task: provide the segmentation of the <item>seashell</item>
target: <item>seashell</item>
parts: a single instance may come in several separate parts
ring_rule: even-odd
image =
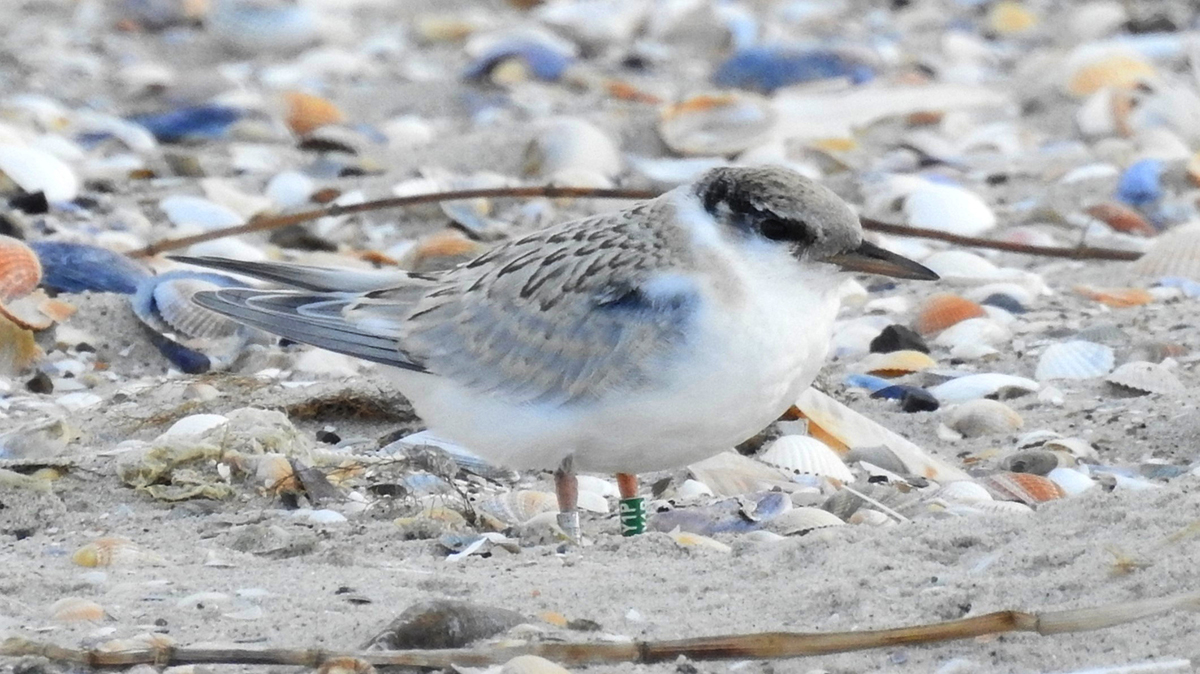
[[[552,177],[568,171],[584,170],[596,173],[610,179],[621,174],[623,164],[618,146],[610,136],[592,123],[577,118],[561,117],[542,124],[525,150],[524,159],[524,174],[545,177]]]
[[[802,393],[794,406],[808,422],[808,433],[831,447],[854,449],[872,447],[886,447],[908,468],[907,473],[937,480],[968,479],[967,475],[962,471],[931,456],[915,444],[815,389],[809,388]]]
[[[619,493],[617,486],[610,480],[591,475],[577,475],[578,488],[580,492],[589,492],[604,497],[617,497]]]
[[[979,437],[987,435],[1011,433],[1021,428],[1024,422],[1017,412],[1001,402],[988,399],[976,399],[960,404],[951,411],[946,422],[949,427],[967,438]]]
[[[1109,323],[1099,323],[1084,328],[1075,333],[1074,338],[1081,340],[1092,342],[1097,342],[1110,345],[1118,345],[1127,343],[1130,339],[1127,333],[1115,324]]]
[[[518,625],[529,621],[524,615],[508,609],[455,600],[435,599],[413,604],[406,609],[380,633],[370,638],[365,647],[372,650],[444,649],[462,647],[477,640],[486,639],[509,630]]]
[[[1088,298],[1098,301],[1108,306],[1118,308],[1125,308],[1147,304],[1156,300],[1153,294],[1144,288],[1099,288],[1083,285],[1077,285],[1072,288],[1076,293]]]
[[[401,438],[381,448],[378,452],[383,455],[403,454],[423,462],[431,460],[441,463],[448,459],[451,463],[445,466],[449,471],[460,469],[487,479],[503,482],[515,481],[518,477],[517,473],[509,469],[496,466],[466,448],[439,437],[427,431],[422,431]]]
[[[1069,58],[1068,67],[1070,71],[1066,84],[1066,91],[1077,98],[1085,97],[1105,87],[1122,88],[1130,88],[1145,80],[1154,78],[1156,74],[1154,67],[1134,51],[1126,49],[1110,50],[1106,53],[1098,52],[1096,48],[1088,49],[1084,47]]]
[[[45,354],[37,342],[33,332],[0,314],[0,375],[15,375],[25,371]]]
[[[108,616],[102,606],[95,602],[77,597],[65,597],[53,603],[50,608],[51,618],[56,621],[67,622],[90,621],[95,622],[103,620]]]
[[[971,400],[996,395],[1007,398],[1012,394],[1020,394],[1037,391],[1042,387],[1038,382],[1022,377],[998,373],[983,373],[958,377],[928,389],[942,404],[962,403]]]
[[[1053,344],[1044,351],[1039,359],[1035,372],[1035,378],[1039,381],[1062,379],[1082,380],[1099,377],[1111,371],[1115,360],[1114,352],[1109,346],[1081,340],[1072,340]]]
[[[183,107],[158,113],[133,116],[128,119],[149,131],[160,143],[179,143],[189,141],[218,139],[224,137],[232,125],[244,116],[243,111],[227,106],[207,104],[205,105]]]
[[[841,526],[847,524],[832,513],[817,507],[796,507],[774,518],[768,525],[769,529],[785,536],[798,535],[803,535],[817,529]]]
[[[949,294],[935,294],[926,299],[918,309],[913,326],[916,331],[921,334],[930,334],[938,332],[967,319],[982,317],[986,315],[984,308],[978,304],[957,295]]]
[[[311,7],[289,3],[266,3],[253,0],[217,0],[213,5],[204,24],[208,32],[229,48],[243,54],[294,53],[317,41],[320,35],[320,18]]]
[[[770,94],[781,87],[824,79],[845,78],[856,84],[872,80],[875,75],[874,68],[848,54],[824,49],[800,50],[771,46],[741,48],[719,66],[712,77],[714,83],[722,87],[732,87],[755,90]]]
[[[510,660],[501,667],[500,674],[569,674],[568,670],[555,663],[535,655],[521,655]]]
[[[884,353],[872,353],[855,365],[853,369],[884,377],[896,377],[925,370],[937,366],[936,362],[926,353],[914,350],[903,350]]]
[[[90,568],[111,566],[116,567],[156,566],[164,564],[163,558],[154,553],[139,547],[127,539],[116,537],[103,537],[81,547],[72,554],[71,559],[76,565]]]
[[[600,494],[593,492],[580,489],[578,493],[577,498],[577,507],[582,510],[600,514],[607,514],[610,510],[609,503],[606,497]]]
[[[666,532],[679,531],[704,535],[712,535],[720,533],[743,533],[759,529],[768,522],[791,509],[791,500],[787,494],[777,491],[770,491],[724,499],[713,503],[696,507],[678,508],[655,513],[649,518],[648,529]]]
[[[1192,223],[1176,227],[1165,232],[1156,239],[1148,251],[1132,264],[1132,269],[1138,274],[1151,277],[1164,276],[1182,277],[1200,282],[1200,223]]]
[[[877,526],[883,526],[891,524],[894,522],[891,517],[881,511],[870,509],[862,509],[855,512],[847,521],[848,524],[856,525]]]
[[[315,182],[305,174],[298,171],[283,171],[273,176],[267,183],[264,194],[269,199],[280,209],[298,208],[308,203],[317,189]]]
[[[839,455],[819,440],[807,436],[785,435],[773,441],[759,456],[759,460],[792,473],[817,475],[834,479],[844,482],[853,482],[856,478]]]
[[[902,411],[908,413],[935,411],[940,407],[939,401],[928,391],[920,387],[908,385],[892,385],[878,389],[871,394],[872,398],[894,399],[900,401]]]
[[[274,453],[266,453],[257,458],[255,469],[255,480],[270,493],[276,495],[287,493],[297,494],[303,491],[291,462],[286,455]]]
[[[287,108],[285,121],[293,133],[302,137],[323,126],[342,123],[346,118],[341,110],[330,100],[307,93],[296,91],[289,91],[282,94]]]
[[[940,346],[955,349],[971,346],[983,346],[987,347],[1000,345],[1010,339],[1012,335],[1008,328],[989,318],[971,318],[959,322],[949,327],[943,331],[935,338],[934,343]]]
[[[629,154],[627,158],[633,170],[643,177],[653,182],[673,186],[691,181],[713,168],[728,165],[727,160],[721,157],[652,158]]]
[[[1092,445],[1082,438],[1074,437],[1069,437],[1065,438],[1051,438],[1046,440],[1042,445],[1044,449],[1051,450],[1057,452],[1064,452],[1077,459],[1095,462],[1099,460],[1099,456],[1097,451]]]
[[[179,419],[160,435],[159,439],[177,437],[200,436],[215,428],[229,424],[229,420],[227,416],[216,414],[194,414]]]
[[[1098,485],[1086,474],[1074,469],[1062,467],[1056,467],[1046,474],[1047,478],[1055,483],[1068,496],[1078,495]]]
[[[1117,195],[1120,200],[1135,207],[1150,205],[1158,201],[1163,196],[1162,177],[1164,166],[1163,160],[1153,159],[1143,159],[1129,166],[1121,176],[1117,189]]]
[[[682,501],[687,502],[714,498],[714,493],[708,486],[701,482],[689,478],[677,487],[675,491],[676,498]]]
[[[849,464],[856,462],[862,462],[899,475],[907,473],[907,468],[893,452],[885,447],[865,447],[850,450],[845,456],[845,461]]]
[[[506,523],[518,525],[523,524],[537,516],[546,513],[558,512],[557,498],[553,493],[530,490],[517,490],[502,494],[489,496],[474,504],[477,509]]]
[[[0,172],[24,191],[29,193],[42,192],[49,202],[69,202],[79,195],[80,182],[71,167],[53,154],[35,147],[11,144],[0,144]]]
[[[987,24],[991,31],[1002,36],[1016,35],[1029,32],[1039,24],[1039,17],[1021,3],[1011,0],[1003,0],[992,5],[987,14]]]
[[[980,483],[994,495],[997,500],[1019,501],[1028,505],[1033,505],[1065,497],[1066,492],[1054,482],[1042,476],[1026,473],[998,473],[981,479]]]
[[[1135,361],[1121,365],[1106,378],[1107,382],[1118,387],[1145,394],[1149,393],[1160,394],[1175,394],[1184,392],[1186,388],[1173,372],[1163,365],[1144,361]]]
[[[946,232],[966,236],[977,236],[994,228],[997,222],[996,216],[989,205],[977,195],[961,187],[939,183],[928,182],[911,192],[904,198],[902,209],[905,215],[905,221],[909,226]]]
[[[882,330],[877,337],[870,342],[870,352],[875,353],[885,353],[908,350],[917,351],[928,354],[929,348],[922,337],[911,329],[901,325],[889,325]]]
[[[20,240],[9,236],[0,235],[0,304],[28,295],[38,286],[42,277],[42,266],[34,250]]]
[[[787,476],[778,469],[741,455],[733,451],[726,451],[699,462],[689,465],[688,470],[692,478],[706,485],[719,497],[728,497],[786,486],[791,483]]]
[[[1074,459],[1066,458],[1060,452],[1043,449],[1033,449],[1015,452],[1005,457],[999,462],[999,466],[1005,471],[1017,473],[1027,473],[1044,476],[1060,466],[1074,464]]]
[[[959,480],[943,485],[936,493],[937,497],[956,503],[973,503],[993,500],[991,493],[981,485],[971,480]]]
[[[43,287],[57,292],[76,293],[87,291],[132,294],[136,291],[138,283],[149,276],[150,272],[146,267],[117,252],[91,245],[59,241],[38,241],[28,244],[36,253],[41,263],[43,276],[41,282]]]
[[[874,393],[882,389],[892,386],[891,382],[886,379],[872,375],[851,373],[847,375],[844,381],[847,386],[862,388],[872,393]]]
[[[768,137],[776,122],[776,115],[770,101],[754,94],[730,92],[702,94],[664,108],[660,114],[658,129],[664,143],[674,152],[684,155],[732,155],[760,144]]]
[[[212,230],[241,225],[246,221],[243,217],[231,209],[204,198],[187,195],[171,195],[159,201],[159,207],[176,227],[199,227],[205,230]]]
[[[545,81],[558,81],[575,60],[574,54],[562,49],[558,43],[526,36],[497,41],[475,58],[462,73],[463,80],[478,81],[487,78],[498,85],[513,84],[528,80],[532,76]]]
[[[1143,236],[1155,236],[1157,231],[1139,212],[1123,204],[1111,202],[1107,202],[1087,207],[1084,212],[1093,217],[1099,219],[1115,231]]]
[[[986,307],[996,307],[1002,309],[1010,314],[1017,315],[1027,313],[1027,306],[1018,297],[1013,294],[1002,292],[987,294],[980,302],[991,315],[993,313]]]
[[[975,502],[970,504],[970,508],[977,513],[988,515],[1011,516],[1031,515],[1034,511],[1030,506],[1020,502],[1014,501],[993,500],[989,501]]]
[[[728,553],[732,552],[732,548],[726,544],[704,535],[684,531],[674,530],[667,534],[679,547],[688,548],[701,548],[723,553]]]

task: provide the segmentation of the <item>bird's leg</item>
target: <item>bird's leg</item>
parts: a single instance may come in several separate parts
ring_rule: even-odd
[[[617,473],[616,477],[621,498],[619,504],[619,517],[622,535],[631,536],[645,532],[645,512],[644,499],[637,496],[638,488],[638,483],[636,475],[628,473]]]
[[[573,468],[573,455],[568,455],[554,472],[556,494],[560,512],[557,517],[558,524],[570,540],[577,543],[581,541],[581,534],[578,508],[578,481]]]

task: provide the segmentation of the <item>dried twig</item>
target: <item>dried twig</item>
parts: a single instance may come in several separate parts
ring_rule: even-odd
[[[130,253],[132,257],[145,257],[207,241],[243,234],[272,230],[321,218],[436,202],[476,198],[519,198],[523,197],[648,199],[658,196],[659,192],[636,189],[609,189],[542,186],[528,186],[451,191],[382,199],[349,205],[338,205],[282,216],[255,219],[247,224],[215,230],[195,235],[158,241]],[[1069,248],[1032,245],[963,236],[945,232],[883,222],[869,218],[860,218],[865,229],[894,235],[939,240],[963,246],[994,249],[1039,256],[1075,259],[1134,260],[1142,255],[1138,252],[1082,246]]]
[[[576,643],[544,642],[519,646],[429,650],[336,652],[310,649],[202,648],[177,647],[111,652],[73,649],[14,637],[0,644],[0,656],[35,656],[97,668],[127,667],[138,664],[169,665],[203,664],[284,665],[316,667],[333,658],[358,658],[374,665],[444,668],[453,665],[478,666],[502,663],[520,654],[536,654],[566,665],[662,662],[684,656],[694,660],[747,659],[776,659],[819,655],[901,645],[927,644],[1012,632],[1026,632],[1049,635],[1095,630],[1124,624],[1171,611],[1200,609],[1200,592],[1080,609],[1036,613],[1005,611],[941,623],[889,629],[830,633],[795,633],[781,632],[729,635],[676,640],[617,643]]]

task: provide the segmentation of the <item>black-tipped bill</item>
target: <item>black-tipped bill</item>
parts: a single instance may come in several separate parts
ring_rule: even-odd
[[[823,262],[838,265],[842,270],[867,273],[905,279],[934,281],[940,278],[935,272],[918,263],[868,242],[864,240],[856,249],[824,258]]]

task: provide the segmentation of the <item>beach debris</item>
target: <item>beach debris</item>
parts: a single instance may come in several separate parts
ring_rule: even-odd
[[[462,601],[443,599],[435,599],[414,604],[406,609],[379,633],[368,640],[362,647],[374,650],[397,650],[420,649],[459,648],[481,639],[489,638],[529,621],[525,616],[512,610]]]
[[[1103,376],[1112,370],[1115,359],[1113,349],[1106,345],[1080,340],[1073,340],[1053,344],[1044,351],[1039,359],[1034,377],[1039,381],[1059,380],[1063,379],[1074,380],[1090,379]]]
[[[687,156],[707,156],[736,154],[765,141],[775,124],[776,114],[769,101],[757,95],[741,92],[715,92],[698,95],[661,109],[658,127],[659,133],[664,143],[676,153]]]
[[[147,329],[152,342],[171,363],[185,373],[196,374],[228,368],[239,356],[256,331],[227,317],[200,306],[191,300],[197,292],[245,286],[240,281],[221,274],[180,270],[142,279],[131,299],[133,312]]]

